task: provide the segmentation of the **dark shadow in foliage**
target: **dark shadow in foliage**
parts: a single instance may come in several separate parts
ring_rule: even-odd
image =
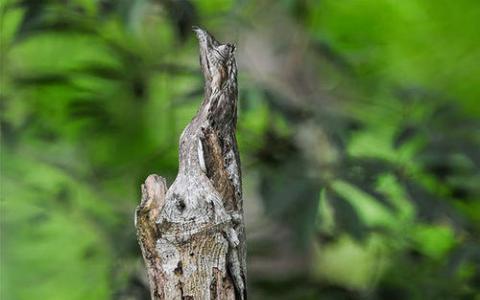
[[[66,32],[89,33],[93,33],[95,29],[92,24],[86,21],[87,17],[81,7],[71,3],[68,4],[72,7],[67,8],[64,3],[56,3],[51,1],[27,0],[23,0],[5,7],[6,9],[18,7],[21,7],[25,9],[25,15],[22,19],[21,23],[16,32],[14,41],[18,43],[32,35],[47,32]]]
[[[308,119],[308,118],[313,116],[313,112],[302,107],[292,104],[291,101],[282,96],[276,92],[269,89],[264,89],[263,92],[265,98],[269,106],[272,110],[280,113],[289,121],[293,123]]]
[[[408,194],[410,199],[415,205],[418,211],[418,217],[424,221],[431,222],[445,219],[451,220],[456,227],[460,228],[465,225],[465,221],[453,208],[447,199],[434,194],[415,181],[414,179],[404,178],[405,179],[400,178],[401,182],[405,188]]]
[[[90,119],[91,121],[92,131],[107,132],[111,132],[115,130],[114,125],[110,115],[106,108],[104,103],[101,98],[76,98],[71,101],[68,108],[70,116],[74,119]]]
[[[265,143],[262,149],[256,153],[256,158],[264,164],[261,168],[260,190],[266,210],[265,211],[273,218],[281,223],[285,223],[295,232],[294,236],[298,238],[298,244],[303,247],[307,245],[314,232],[314,223],[317,213],[319,192],[320,188],[318,182],[309,177],[307,172],[308,166],[307,162],[302,159],[298,150],[290,141],[278,136],[272,130],[266,137]]]
[[[357,213],[354,207],[345,199],[340,195],[329,189],[326,189],[326,198],[334,209],[335,223],[335,228],[338,233],[343,232],[347,233],[359,242],[364,240],[368,232],[367,227],[363,223]]]
[[[68,85],[72,82],[70,78],[67,74],[55,73],[49,74],[35,74],[31,75],[19,76],[13,78],[13,83],[19,88],[30,86],[53,85]]]
[[[401,127],[395,135],[393,139],[393,145],[395,149],[399,148],[404,144],[418,134],[418,130],[414,125],[410,124],[405,124],[405,125]]]
[[[169,14],[170,19],[176,30],[181,41],[185,41],[186,39],[190,37],[192,26],[197,25],[199,17],[195,6],[190,1],[186,0],[168,0],[163,2],[163,4],[166,8]]]
[[[391,203],[383,193],[377,191],[376,186],[378,178],[382,175],[391,173],[395,173],[397,168],[391,163],[385,160],[376,158],[369,158],[365,157],[357,158],[346,157],[340,164],[337,169],[337,176],[350,183],[370,195],[386,208],[391,210],[395,209]]]

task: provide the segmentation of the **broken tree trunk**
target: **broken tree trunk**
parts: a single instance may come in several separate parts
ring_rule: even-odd
[[[142,200],[136,211],[136,219],[137,235],[147,269],[152,299],[246,299],[246,258],[245,233],[243,217],[240,163],[235,134],[237,107],[237,74],[233,45],[219,43],[208,32],[194,27],[200,46],[200,62],[205,80],[205,97],[196,115],[184,130],[180,138],[179,153],[179,172],[174,182],[168,190],[165,179],[157,175],[150,175],[142,186]]]

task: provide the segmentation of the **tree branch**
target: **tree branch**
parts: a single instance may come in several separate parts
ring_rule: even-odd
[[[180,137],[179,156],[179,172],[173,184],[168,190],[164,179],[157,175],[150,175],[142,186],[142,200],[136,211],[136,219],[137,235],[147,269],[151,291],[152,299],[246,299],[246,255],[240,163],[235,134],[237,106],[237,72],[233,45],[219,43],[207,32],[195,26],[194,30],[198,38],[200,47],[200,62],[205,80],[205,97],[197,114],[187,126]]]

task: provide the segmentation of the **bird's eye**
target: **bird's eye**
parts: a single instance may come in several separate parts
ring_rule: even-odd
[[[218,53],[220,54],[223,59],[227,59],[233,52],[232,53],[231,46],[229,44],[225,44],[220,46],[217,48]]]

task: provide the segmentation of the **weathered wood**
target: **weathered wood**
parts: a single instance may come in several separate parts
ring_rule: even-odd
[[[199,28],[194,28],[200,47],[200,62],[205,80],[205,97],[197,114],[187,126],[180,137],[179,156],[179,172],[174,182],[168,190],[165,180],[157,175],[150,175],[142,186],[142,200],[136,211],[136,219],[137,234],[146,266],[151,290],[152,299],[246,299],[246,253],[243,214],[240,163],[235,134],[237,109],[237,72],[234,54],[235,47],[230,44],[222,44],[217,41],[207,32]]]

